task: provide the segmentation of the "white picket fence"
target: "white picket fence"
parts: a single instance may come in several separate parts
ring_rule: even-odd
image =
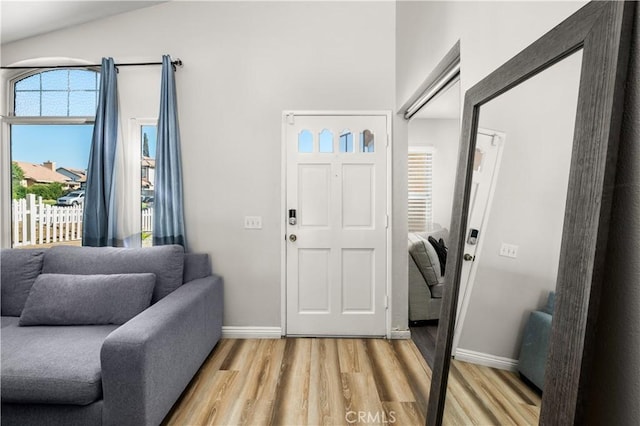
[[[27,199],[12,200],[12,236],[14,247],[23,246],[49,244],[82,240],[82,233],[83,208],[82,204],[75,206],[54,206],[43,203],[42,197],[37,197],[33,194],[27,194]],[[149,208],[142,211],[141,222],[143,232],[152,232],[153,209]]]
[[[142,210],[141,217],[141,231],[144,232],[152,232],[153,228],[153,208],[147,208]]]

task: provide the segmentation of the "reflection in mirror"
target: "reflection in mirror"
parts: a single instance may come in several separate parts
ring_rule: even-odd
[[[470,207],[466,232],[455,328],[444,416],[444,424],[537,424],[544,383],[545,367],[553,309],[553,296],[556,286],[568,184],[582,57],[579,51],[480,107],[471,189]]]
[[[492,132],[486,133],[488,132],[479,132],[476,142],[475,155],[474,153],[473,172],[481,172],[483,165],[483,161],[485,157],[485,151],[481,149],[478,145],[478,139],[484,139],[484,136],[488,136],[492,138],[495,136]]]
[[[346,129],[341,132],[339,140],[340,152],[345,153],[349,153],[354,152],[353,134],[350,130]]]
[[[429,237],[434,238],[434,244],[448,247],[454,188],[460,133],[461,100],[460,81],[458,80],[447,86],[441,92],[414,114],[409,121],[408,130],[408,249],[409,326],[413,340],[429,366],[433,367],[435,352],[435,341],[438,330],[442,301],[442,292],[445,287],[443,247],[439,257],[435,246],[429,241]]]
[[[359,142],[360,152],[375,152],[375,147],[374,134],[370,130],[366,129],[360,133],[360,138]]]

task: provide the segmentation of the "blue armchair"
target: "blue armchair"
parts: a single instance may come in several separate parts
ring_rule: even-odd
[[[549,344],[549,340],[555,299],[555,292],[550,292],[548,298],[547,304],[543,309],[531,312],[530,316],[525,326],[520,352],[518,368],[520,374],[530,381],[542,391],[544,387],[544,376]]]

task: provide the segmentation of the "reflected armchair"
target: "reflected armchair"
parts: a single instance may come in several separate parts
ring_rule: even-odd
[[[437,252],[433,246],[427,239],[431,236],[437,240],[442,239],[448,246],[448,231],[445,227],[434,231],[419,233],[410,233],[408,237],[408,245],[409,257],[408,261],[409,285],[409,322],[428,320],[435,320],[439,319],[442,302],[443,291],[445,286],[445,281]]]

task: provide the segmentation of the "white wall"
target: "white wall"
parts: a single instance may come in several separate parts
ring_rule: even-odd
[[[119,62],[157,60],[167,52],[185,63],[176,73],[182,142],[187,232],[191,251],[210,253],[215,270],[225,277],[225,326],[281,326],[281,258],[281,112],[288,109],[323,110],[392,110],[395,100],[395,4],[388,2],[308,2],[169,2],[2,46],[2,64],[10,64],[24,59],[53,56],[77,58],[99,63],[101,56],[112,56]],[[118,76],[123,124],[130,117],[156,117],[158,108],[160,67],[123,68]],[[406,280],[394,279],[393,327],[406,329]],[[263,219],[263,230],[243,230],[244,215],[260,215]],[[394,270],[403,273],[403,264],[394,259]]]
[[[434,148],[433,161],[433,222],[450,230],[451,214],[457,163],[457,155],[459,143],[459,119],[412,118],[409,123],[409,147],[423,147],[428,146]]]
[[[397,41],[396,58],[396,100],[398,107],[406,102],[455,43],[460,39],[461,59],[461,90],[463,94],[477,82],[581,7],[587,2],[579,1],[530,2],[524,1],[511,2],[457,1],[398,1],[396,13]]]
[[[518,359],[522,331],[531,311],[543,306],[550,291],[555,291],[569,175],[582,54],[579,52],[480,107],[479,127],[506,133],[501,164],[497,177],[494,199],[491,204],[487,227],[481,230],[482,250],[476,257],[477,272],[458,348],[511,359]],[[516,259],[499,256],[502,242],[519,246]]]

